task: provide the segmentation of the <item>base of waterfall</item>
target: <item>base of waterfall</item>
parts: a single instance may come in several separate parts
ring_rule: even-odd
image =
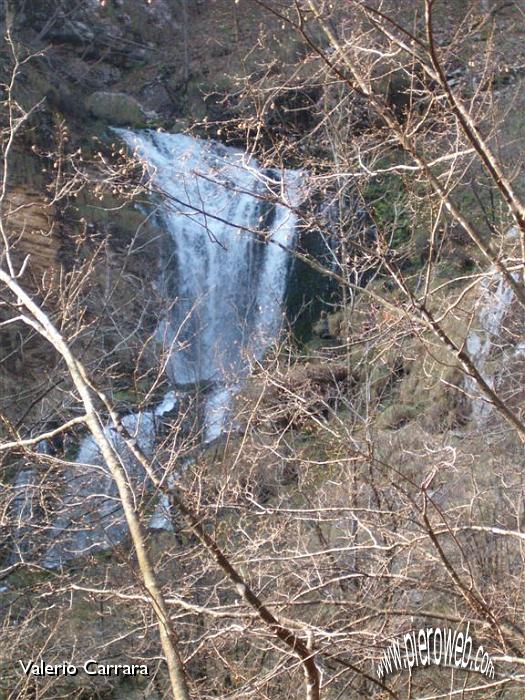
[[[62,514],[57,514],[53,525],[40,539],[47,542],[46,551],[41,561],[42,567],[53,570],[75,558],[110,550],[127,535],[127,526],[114,484],[93,438],[87,435],[82,442],[75,462],[71,464],[71,472],[68,484],[62,496]],[[197,445],[189,454],[185,452],[169,475],[164,474],[157,466],[158,477],[170,488],[194,462],[200,453],[232,431],[235,426],[231,419],[231,403],[240,385],[224,386],[207,383],[206,387],[180,389],[169,391],[159,405],[151,409],[122,416],[122,424],[146,456],[151,459],[154,455],[157,441],[162,439],[170,425],[178,422],[179,429],[183,430],[180,420],[191,410],[193,417],[188,419],[189,424],[197,423],[201,426],[195,438]],[[173,512],[166,494],[155,495],[141,466],[135,459],[114,427],[109,423],[104,432],[117,451],[135,492],[143,494],[154,506],[146,524],[153,530],[174,531]],[[32,469],[26,469],[19,474],[15,484],[16,496],[13,503],[23,524],[15,534],[15,551],[11,557],[11,563],[15,563],[29,553],[29,529],[36,526],[35,504],[31,495],[36,488],[37,473]],[[39,450],[49,454],[49,445],[43,444]]]

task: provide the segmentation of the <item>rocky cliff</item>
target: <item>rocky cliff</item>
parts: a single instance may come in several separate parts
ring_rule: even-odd
[[[54,303],[77,279],[90,278],[75,302],[81,307],[84,327],[94,324],[99,330],[101,301],[107,310],[104,331],[82,334],[93,364],[119,341],[110,319],[114,313],[124,314],[127,329],[137,340],[137,347],[145,344],[155,325],[152,281],[163,234],[128,192],[100,181],[108,175],[99,166],[119,156],[111,126],[146,127],[175,131],[195,129],[200,135],[221,136],[221,122],[235,111],[237,80],[258,67],[256,49],[246,61],[247,50],[256,46],[259,33],[272,26],[267,17],[263,25],[255,4],[246,3],[241,14],[236,4],[222,0],[205,3],[199,1],[87,0],[70,7],[59,1],[8,0],[2,5],[2,35],[8,29],[11,42],[5,41],[2,49],[4,78],[7,84],[18,61],[10,102],[28,116],[9,156],[9,192],[3,208],[15,261],[20,266],[25,258],[24,282],[46,299],[47,308],[58,308]],[[5,400],[2,407],[15,418],[27,409],[13,400],[14,388],[20,381],[30,394],[38,376],[43,350],[30,333],[8,330],[0,338],[7,359],[1,364],[0,373]],[[133,373],[131,347],[120,344],[115,358],[123,375]]]

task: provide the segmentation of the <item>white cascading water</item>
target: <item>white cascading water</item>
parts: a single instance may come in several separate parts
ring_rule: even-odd
[[[161,217],[174,244],[175,252],[171,265],[177,296],[170,313],[160,330],[165,346],[171,348],[169,370],[174,384],[189,385],[210,381],[216,384],[216,390],[210,393],[205,414],[205,440],[210,441],[223,430],[223,419],[231,393],[229,389],[245,370],[247,356],[257,356],[276,336],[281,326],[281,313],[289,260],[286,249],[293,245],[295,235],[298,173],[287,171],[283,177],[275,171],[261,169],[255,160],[238,151],[214,142],[197,140],[188,136],[147,131],[137,132],[118,130],[119,134],[147,165],[153,187],[165,194]],[[277,194],[291,206],[273,204]]]
[[[90,434],[83,439],[74,463],[72,463],[68,477],[67,491],[63,499],[62,512],[53,524],[50,535],[54,542],[48,549],[43,560],[44,567],[53,568],[70,559],[94,551],[110,548],[119,542],[127,531],[116,487],[94,439]],[[154,410],[125,415],[122,419],[123,425],[148,458],[153,454],[159,421],[177,406],[177,395],[171,390]],[[134,477],[135,488],[142,490],[146,480],[146,476],[121,437],[113,427],[107,426],[104,430],[106,436],[116,448],[128,477]]]
[[[227,429],[229,407],[239,382],[247,372],[250,358],[260,356],[280,331],[289,260],[288,248],[293,247],[297,220],[294,212],[299,196],[299,174],[291,171],[281,173],[262,169],[257,162],[240,151],[209,141],[151,131],[136,132],[118,129],[117,133],[147,166],[152,190],[163,194],[159,217],[174,246],[161,285],[163,290],[174,290],[169,312],[159,325],[158,336],[169,354],[168,372],[174,385],[210,384],[204,407],[204,442],[210,442]],[[44,557],[44,566],[52,567],[90,550],[107,548],[121,539],[126,530],[122,512],[110,475],[92,438],[86,437],[80,447],[64,504],[64,511],[52,528],[53,543]],[[171,391],[155,410],[124,416],[123,423],[147,455],[153,453],[157,420],[178,405],[176,395]],[[141,470],[115,431],[108,427],[105,432],[117,449],[128,474],[141,482]],[[161,500],[150,522],[151,527],[170,528],[170,519],[167,504]],[[276,193],[283,204],[275,203]]]
[[[513,292],[511,288],[499,272],[492,270],[491,275],[483,280],[480,285],[480,295],[478,299],[478,328],[470,332],[467,338],[466,347],[470,356],[475,362],[478,369],[490,387],[494,388],[495,376],[487,369],[487,363],[492,349],[498,341],[504,320],[510,308],[513,298]],[[492,406],[480,397],[476,382],[470,377],[466,377],[466,389],[474,398],[472,405],[472,417],[476,425],[481,426],[490,414]]]

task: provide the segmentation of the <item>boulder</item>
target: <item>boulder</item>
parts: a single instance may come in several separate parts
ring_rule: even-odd
[[[97,118],[106,121],[112,125],[117,126],[143,127],[147,125],[148,115],[144,110],[141,104],[133,97],[125,93],[115,92],[98,91],[91,94],[85,101],[85,106],[92,115]]]
[[[100,90],[108,87],[121,80],[121,71],[115,66],[109,63],[99,61],[89,62],[76,56],[71,56],[67,54],[57,52],[54,56],[56,61],[62,61],[61,65],[63,71],[67,77],[84,86],[91,88],[91,90]],[[48,51],[48,56],[52,53]]]
[[[160,83],[154,83],[145,87],[140,94],[141,99],[148,108],[153,110],[156,112],[161,112],[168,110],[172,107],[172,100],[166,88]]]
[[[85,79],[95,86],[100,87],[107,86],[117,82],[121,79],[121,71],[115,66],[109,63],[97,62],[93,65],[90,65],[85,74]]]
[[[94,30],[85,23],[77,20],[67,20],[63,21],[59,21],[51,27],[46,36],[54,42],[59,43],[82,44],[90,43],[94,40],[95,36]]]

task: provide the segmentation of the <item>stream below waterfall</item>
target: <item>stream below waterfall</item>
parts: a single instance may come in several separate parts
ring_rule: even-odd
[[[280,333],[290,257],[286,250],[294,246],[297,221],[294,211],[299,201],[300,176],[299,172],[265,169],[241,151],[210,141],[199,140],[185,135],[117,129],[116,133],[147,167],[158,222],[169,237],[171,250],[157,284],[168,304],[157,331],[158,342],[168,355],[167,371],[172,389],[157,408],[125,416],[122,422],[148,456],[152,456],[155,446],[156,424],[163,414],[177,408],[177,387],[208,385],[203,400],[203,443],[210,443],[231,426],[231,402],[253,359],[259,359]],[[42,562],[51,569],[90,550],[108,549],[122,539],[127,529],[112,479],[91,436],[86,436],[81,444],[70,474],[60,513],[52,527],[51,543]],[[139,489],[145,486],[145,475],[114,430],[109,425],[105,431],[119,452],[123,464]],[[170,529],[171,521],[162,500],[149,523],[153,527]]]

